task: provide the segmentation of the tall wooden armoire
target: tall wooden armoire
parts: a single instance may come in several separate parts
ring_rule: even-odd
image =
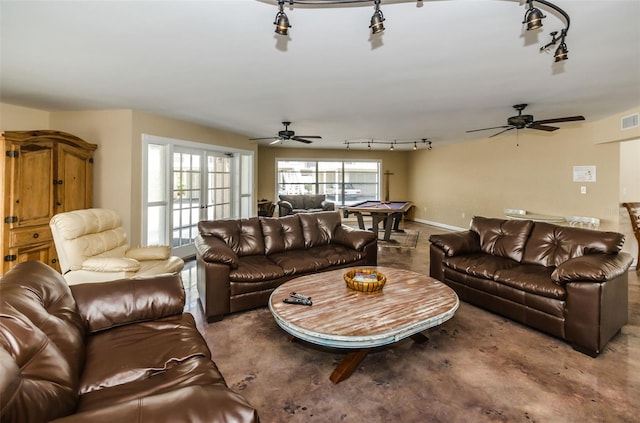
[[[49,226],[50,219],[57,213],[92,207],[93,163],[93,156],[96,146],[68,133],[46,130],[36,131],[5,131],[0,139],[4,156],[2,173],[0,171],[1,184],[3,191],[1,207],[2,212],[1,241],[2,274],[16,264],[24,261],[39,260],[59,270],[57,255]]]

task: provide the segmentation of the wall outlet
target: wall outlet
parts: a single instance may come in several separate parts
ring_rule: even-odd
[[[462,212],[461,217],[463,219],[466,217],[466,213],[464,212]]]
[[[587,194],[587,187],[585,186],[581,186],[580,189],[580,193],[583,194]]]

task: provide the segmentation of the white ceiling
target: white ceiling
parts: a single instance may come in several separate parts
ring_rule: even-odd
[[[524,32],[522,22],[527,5],[520,1],[382,1],[386,32],[372,37],[368,26],[374,7],[370,4],[351,7],[284,7],[292,25],[288,38],[275,35],[273,23],[278,1],[257,0],[159,1],[0,1],[1,35],[0,100],[5,103],[48,110],[134,109],[231,131],[250,137],[272,136],[282,129],[281,121],[290,120],[297,135],[322,135],[311,148],[344,148],[344,140],[399,140],[430,139],[434,146],[488,136],[497,130],[467,134],[466,130],[504,125],[517,103],[530,103],[526,111],[538,120],[583,114],[590,122],[640,105],[640,0],[552,0],[572,17],[568,36],[569,60],[555,64],[552,53],[538,50],[551,39],[548,32],[564,28],[556,12],[536,2],[547,16],[541,31]],[[568,130],[581,123],[565,123],[557,125]],[[283,146],[307,147],[292,140]]]

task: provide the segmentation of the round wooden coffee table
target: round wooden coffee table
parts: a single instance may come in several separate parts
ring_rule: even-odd
[[[408,337],[423,343],[426,339],[421,332],[445,322],[453,316],[459,305],[458,297],[451,288],[431,277],[410,271],[387,267],[365,267],[386,274],[387,281],[381,293],[370,294],[353,291],[346,286],[342,275],[350,269],[342,269],[295,278],[278,287],[272,294],[269,301],[269,308],[277,324],[285,331],[296,338],[320,345],[351,350],[329,377],[332,382],[337,383],[348,378],[372,348],[394,343]],[[313,305],[308,306],[283,303],[284,298],[290,298],[291,291],[311,297]]]

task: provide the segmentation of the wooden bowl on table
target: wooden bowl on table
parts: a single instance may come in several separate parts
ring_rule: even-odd
[[[346,272],[343,276],[347,287],[355,291],[367,293],[377,293],[381,292],[386,282],[386,276],[375,269],[353,269]]]

